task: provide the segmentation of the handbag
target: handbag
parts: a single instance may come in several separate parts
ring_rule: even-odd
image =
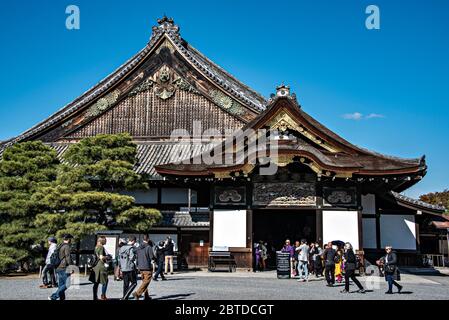
[[[89,281],[93,283],[96,283],[96,278],[95,271],[93,270],[91,270],[89,277]]]
[[[394,273],[396,270],[396,266],[394,265],[386,264],[384,267],[385,272],[390,273]]]

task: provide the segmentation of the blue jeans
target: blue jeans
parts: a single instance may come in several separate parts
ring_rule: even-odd
[[[159,275],[160,275],[163,280],[165,277],[163,272],[163,268],[164,260],[161,259],[157,261],[157,270],[154,276],[154,279],[157,280]]]
[[[392,292],[393,285],[395,285],[398,289],[402,287],[394,280],[394,274],[386,274],[386,280],[388,283],[388,291]]]
[[[306,261],[299,261],[298,268],[298,274],[300,278],[304,277],[305,278],[303,279],[308,279],[308,262]],[[304,272],[304,276],[303,275]]]
[[[68,278],[70,275],[64,270],[57,270],[56,273],[57,273],[58,283],[58,288],[56,292],[51,295],[51,299],[56,301],[59,297],[60,300],[65,300],[65,292],[67,289],[66,283]]]
[[[93,294],[94,300],[97,300],[98,298],[97,296],[98,292],[98,288],[100,283],[99,282],[95,282],[93,286]],[[102,284],[101,290],[101,294],[105,296],[107,291],[108,286],[108,282],[104,283],[106,284]]]

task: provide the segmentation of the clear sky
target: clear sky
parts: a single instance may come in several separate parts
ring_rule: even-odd
[[[0,5],[0,141],[18,135],[74,99],[111,72],[146,45],[151,33],[151,28],[164,13],[173,18],[180,27],[182,37],[236,77],[266,97],[282,82],[289,84],[298,97],[303,109],[334,131],[353,143],[382,153],[404,157],[419,157],[425,153],[429,168],[427,177],[405,193],[414,197],[427,192],[449,188],[448,149],[449,87],[449,0],[320,0],[268,1],[256,0],[188,1],[36,0],[1,0]],[[72,4],[79,6],[81,17],[80,30],[69,30],[65,28],[66,7]],[[380,10],[380,30],[368,30],[365,26],[366,6],[376,4]]]

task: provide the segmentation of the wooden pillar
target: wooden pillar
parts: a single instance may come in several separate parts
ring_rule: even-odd
[[[214,218],[213,220],[214,214],[214,212],[212,208],[209,213],[209,219],[210,223],[209,224],[209,235],[210,251],[212,251],[213,245],[213,230],[214,224],[213,226]]]
[[[316,241],[318,241],[322,246],[325,245],[321,242],[323,242],[323,210],[321,209],[317,209],[316,212]]]
[[[362,211],[360,210],[358,210],[358,232],[359,238],[358,236],[359,244],[359,250],[364,250],[363,243],[363,224]]]
[[[246,243],[246,247],[251,249],[252,252],[253,238],[253,211],[251,210],[247,210],[247,217],[246,222],[247,224],[246,229],[247,239]]]
[[[416,249],[417,253],[420,253],[420,235],[419,224],[417,220],[419,219],[415,218],[415,228],[416,244]]]

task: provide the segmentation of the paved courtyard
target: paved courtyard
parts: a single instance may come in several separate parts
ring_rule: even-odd
[[[247,272],[227,273],[198,271],[200,272],[185,272],[167,276],[168,281],[151,282],[150,293],[153,299],[200,300],[204,299],[219,300],[243,300],[247,299],[288,300],[347,299],[396,299],[400,300],[419,299],[428,299],[437,300],[449,298],[449,276],[430,273],[416,274],[403,274],[401,283],[404,287],[403,294],[385,295],[386,283],[382,277],[359,277],[360,281],[368,288],[371,282],[371,290],[365,294],[355,293],[356,287],[351,284],[351,294],[340,294],[343,284],[330,288],[326,287],[323,279],[317,280],[313,277],[308,283],[298,282],[294,279],[284,280],[276,279],[276,272],[252,273]],[[37,276],[30,276],[26,277],[10,277],[0,278],[0,299],[27,300],[45,300],[55,289],[38,289],[40,282]],[[78,284],[67,291],[67,300],[87,300],[91,299],[92,284],[82,275]],[[108,291],[108,298],[119,299],[122,291],[122,282],[113,281],[111,276]]]

